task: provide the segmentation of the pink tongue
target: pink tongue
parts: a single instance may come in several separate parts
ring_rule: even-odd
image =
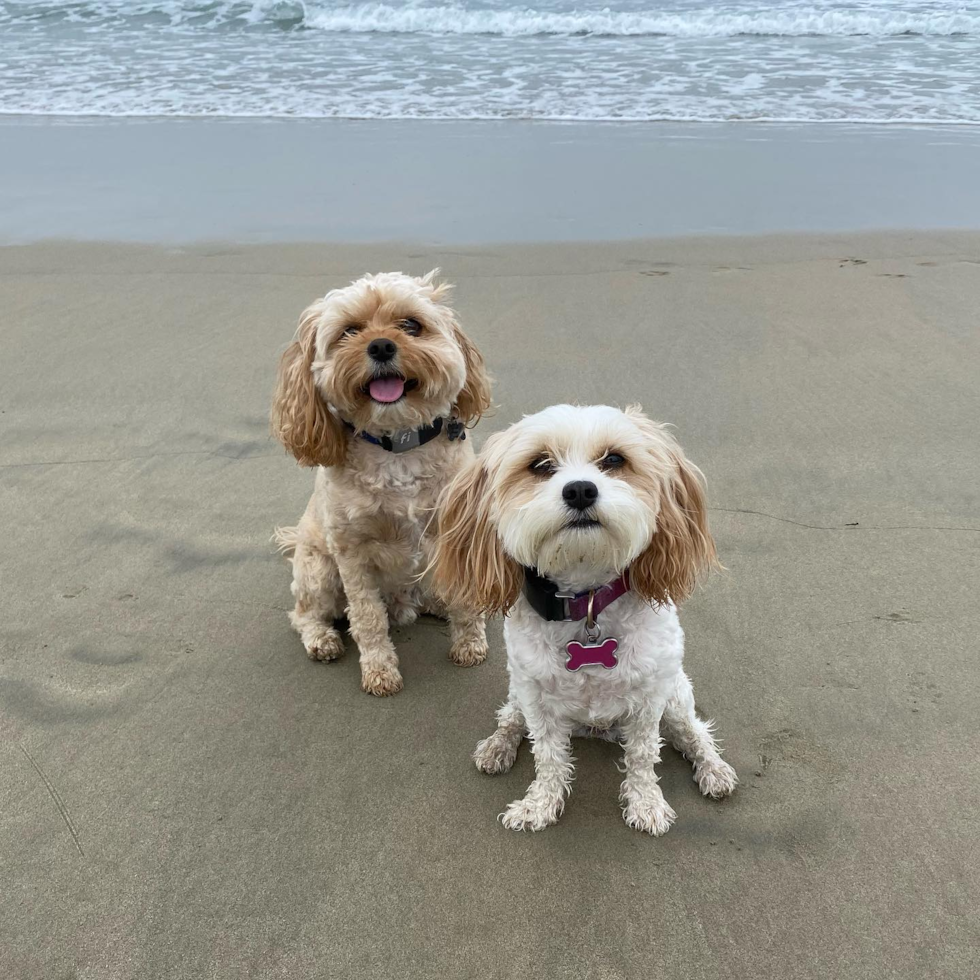
[[[405,383],[402,379],[393,377],[373,379],[369,385],[369,394],[376,402],[388,403],[396,401],[404,394]]]

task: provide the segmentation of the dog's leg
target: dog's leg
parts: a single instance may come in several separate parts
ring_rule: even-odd
[[[694,777],[703,795],[715,798],[722,798],[731,794],[739,781],[733,767],[723,760],[712,732],[712,723],[702,720],[696,713],[692,685],[687,675],[681,672],[678,679],[677,692],[668,702],[664,715],[664,721],[673,744],[694,766]]]
[[[332,623],[343,614],[344,593],[336,562],[308,535],[304,535],[302,524],[298,532],[292,559],[293,579],[291,590],[295,600],[295,606],[289,617],[293,626],[299,634],[308,655],[313,660],[330,661],[340,657],[344,651],[343,639]]]
[[[449,656],[452,661],[459,666],[466,667],[475,666],[484,662],[488,653],[488,648],[485,631],[485,618],[482,614],[458,607],[452,607],[448,610],[451,629],[451,644]]]
[[[480,665],[486,658],[488,649],[485,632],[485,619],[483,615],[461,607],[448,605],[441,599],[429,592],[424,592],[421,601],[421,612],[441,618],[450,620],[451,627],[451,636],[450,659],[457,665],[465,667]]]
[[[571,736],[572,724],[566,720],[535,707],[525,713],[535,764],[535,778],[528,788],[525,797],[510,804],[501,816],[502,824],[509,829],[537,831],[555,823],[563,809],[565,797],[569,791],[573,773],[573,759],[571,753]]]
[[[386,605],[369,568],[352,555],[347,553],[336,556],[348,603],[347,609],[351,634],[359,648],[363,690],[378,697],[397,693],[403,686],[396,653],[389,635],[389,623]]]
[[[525,719],[516,701],[511,697],[497,713],[497,728],[493,734],[479,743],[473,754],[473,761],[482,772],[492,775],[509,771],[513,765],[526,729]]]
[[[620,796],[623,806],[624,819],[630,827],[658,836],[667,832],[676,815],[664,798],[655,769],[660,760],[661,737],[659,729],[664,706],[662,701],[637,710],[623,720],[622,729],[624,739],[626,776],[622,784]]]

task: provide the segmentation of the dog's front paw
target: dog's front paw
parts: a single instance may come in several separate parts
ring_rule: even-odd
[[[625,821],[629,827],[648,833],[654,836],[661,836],[667,832],[675,819],[677,815],[662,796],[657,799],[636,799],[628,801],[623,811]]]
[[[732,766],[720,758],[715,761],[702,763],[696,767],[694,777],[702,794],[710,798],[720,799],[730,795],[736,788],[738,781],[736,773]]]
[[[534,831],[540,831],[557,822],[561,806],[560,800],[552,804],[542,803],[525,798],[512,802],[500,817],[501,823],[508,829],[519,831],[527,830]]]
[[[449,656],[456,665],[463,667],[471,667],[484,663],[488,653],[488,645],[485,637],[477,640],[470,639],[458,641],[452,645]]]
[[[387,665],[378,667],[362,667],[362,689],[367,693],[380,697],[388,696],[398,693],[403,688],[403,679],[397,667]]]
[[[311,628],[304,631],[302,638],[307,654],[311,660],[326,662],[336,660],[344,654],[344,643],[343,638],[336,629],[330,626],[324,625]]]
[[[517,757],[519,744],[510,739],[495,733],[478,743],[472,757],[477,768],[486,774],[493,775],[508,772],[512,767]]]

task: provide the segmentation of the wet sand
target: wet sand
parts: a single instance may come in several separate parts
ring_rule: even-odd
[[[678,235],[980,227],[980,127],[923,127],[763,124],[589,124],[317,120],[31,119],[11,117],[0,119],[0,244],[59,239],[187,243],[193,241],[372,243],[381,241],[444,244],[609,240]]]
[[[4,615],[0,630],[0,974],[20,978],[515,978],[752,977],[965,978],[976,964],[979,679],[975,665],[980,570],[978,329],[980,234],[910,232],[457,248],[339,245],[165,247],[55,243],[0,250],[4,356],[0,362],[0,463]],[[497,413],[478,427],[476,441],[524,413],[558,400],[637,402],[668,421],[709,478],[712,525],[726,566],[684,610],[689,665],[702,711],[715,719],[743,785],[729,803],[701,799],[685,762],[666,749],[662,785],[679,819],[659,841],[627,830],[619,814],[615,745],[579,742],[577,779],[562,823],[540,835],[511,834],[494,820],[532,776],[526,749],[511,775],[485,778],[468,761],[506,689],[499,621],[491,625],[491,659],[472,671],[450,665],[445,626],[431,619],[395,632],[407,687],[382,702],[359,693],[355,651],[333,666],[310,663],[287,624],[288,571],[269,541],[273,526],[299,516],[313,482],[266,435],[275,360],[307,301],[371,268],[423,271],[438,264],[458,286],[456,305],[496,376]]]

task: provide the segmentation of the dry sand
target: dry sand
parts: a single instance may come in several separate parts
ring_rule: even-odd
[[[980,356],[980,234],[920,234],[664,241],[471,249],[315,246],[163,248],[52,244],[0,250],[3,356],[0,366],[3,619],[0,628],[0,975],[11,978],[513,978],[964,978],[974,975],[977,954],[980,677],[976,665],[980,584]],[[288,572],[268,541],[273,525],[298,517],[313,481],[267,438],[266,411],[277,356],[307,301],[371,268],[427,269],[438,264],[458,285],[457,306],[497,376],[498,414],[480,424],[476,439],[554,400],[637,402],[676,425],[681,442],[708,474],[718,548],[728,568],[684,609],[690,668],[703,712],[715,718],[743,786],[727,804],[700,799],[686,764],[668,749],[661,774],[678,822],[660,841],[627,830],[617,809],[617,747],[596,741],[578,744],[579,774],[562,823],[539,836],[507,833],[494,818],[531,778],[527,751],[509,776],[481,777],[468,760],[506,689],[499,623],[491,628],[491,660],[473,671],[449,665],[445,627],[432,620],[396,632],[407,688],[383,702],[359,693],[356,654],[330,666],[310,663],[287,624]]]

